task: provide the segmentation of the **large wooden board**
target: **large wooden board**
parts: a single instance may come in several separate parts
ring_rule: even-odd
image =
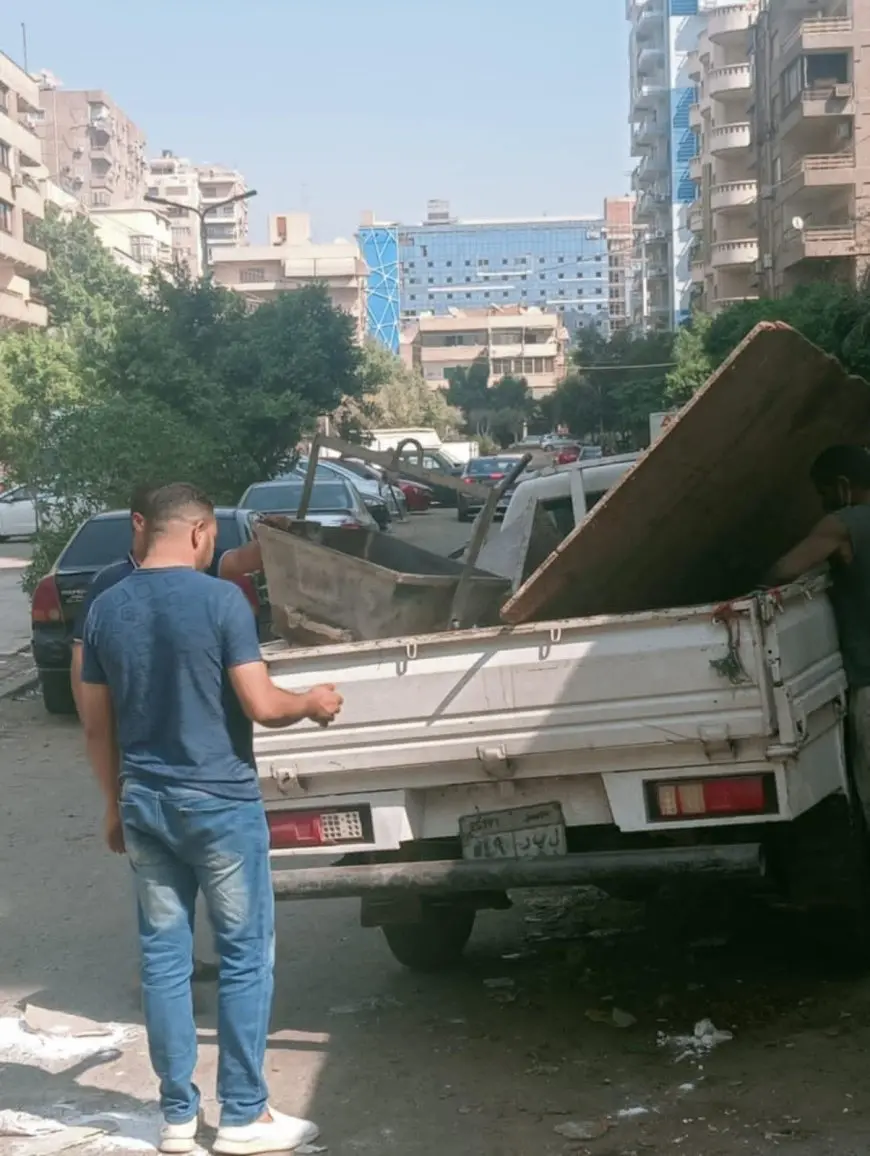
[[[745,593],[757,585],[769,566],[811,528],[822,512],[807,473],[816,455],[833,443],[870,444],[870,384],[847,373],[840,364],[783,323],[762,323],[748,336],[637,463],[504,606],[501,617],[512,624],[558,617],[621,613],[722,600]]]

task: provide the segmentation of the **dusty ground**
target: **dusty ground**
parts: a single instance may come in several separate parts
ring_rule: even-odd
[[[870,987],[867,980],[834,973],[802,932],[802,925],[743,898],[728,903],[711,891],[689,903],[680,895],[643,908],[579,890],[571,895],[537,895],[510,912],[482,917],[463,970],[437,978],[413,977],[393,962],[378,933],[360,930],[354,903],[289,904],[279,907],[277,991],[268,1064],[275,1105],[318,1119],[330,1154],[529,1156],[682,1152],[695,1156],[729,1156],[786,1151],[798,1156],[857,1156],[870,1150]],[[99,808],[75,724],[47,719],[35,695],[0,703],[0,1122],[13,1110],[76,1124],[96,1116],[115,1133],[83,1140],[77,1153],[141,1151],[155,1127],[154,1091],[138,1009],[133,915],[125,863],[105,853],[97,836]],[[18,1030],[20,1000],[126,1027],[117,1037],[52,1045]],[[201,1075],[209,1124],[214,1124],[214,989],[199,989]],[[683,1048],[673,1040],[704,1018],[735,1035],[704,1056],[677,1057]],[[0,1138],[0,1153],[43,1156],[84,1135],[70,1131],[42,1139]]]

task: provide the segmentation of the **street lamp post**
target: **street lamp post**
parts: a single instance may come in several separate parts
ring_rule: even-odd
[[[144,200],[149,203],[158,204],[174,208],[178,208],[194,213],[199,219],[200,242],[202,253],[202,276],[207,275],[209,268],[209,259],[208,240],[206,224],[206,216],[220,208],[257,196],[257,190],[248,190],[225,199],[203,208],[199,208],[155,195],[146,194]]]

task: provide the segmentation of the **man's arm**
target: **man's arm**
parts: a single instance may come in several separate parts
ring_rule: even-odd
[[[768,575],[768,581],[772,584],[781,584],[796,580],[804,574],[828,561],[837,554],[847,560],[850,553],[851,541],[848,529],[843,520],[836,514],[831,514],[822,519],[806,537],[776,563]]]
[[[88,756],[105,800],[105,836],[110,849],[117,854],[125,851],[120,812],[120,754],[117,741],[114,711],[109,687],[95,649],[91,628],[86,627],[84,643],[80,648],[82,663],[77,702],[85,734]]]
[[[343,700],[332,685],[321,685],[301,694],[286,691],[276,686],[270,678],[265,664],[262,660],[229,667],[230,681],[242,708],[249,719],[263,726],[277,728],[292,725],[304,719],[315,721],[324,726],[328,725],[340,711]]]
[[[259,572],[262,568],[262,556],[259,542],[252,540],[244,545],[224,552],[218,561],[217,576],[228,581],[236,581],[241,578]]]
[[[290,725],[307,718],[326,726],[339,712],[342,700],[331,686],[316,687],[302,695],[282,690],[273,683],[262,660],[255,622],[245,599],[238,587],[229,587],[226,593],[222,617],[222,660],[239,703],[250,720],[271,728]]]

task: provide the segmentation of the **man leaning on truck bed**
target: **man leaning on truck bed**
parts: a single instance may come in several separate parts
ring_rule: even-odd
[[[811,467],[811,477],[820,496],[826,513],[807,536],[778,561],[767,577],[771,584],[786,583],[827,562],[830,566],[832,581],[830,595],[836,617],[841,651],[850,691],[849,712],[852,765],[855,783],[865,816],[870,823],[870,450],[863,446],[840,445],[824,450]]]

